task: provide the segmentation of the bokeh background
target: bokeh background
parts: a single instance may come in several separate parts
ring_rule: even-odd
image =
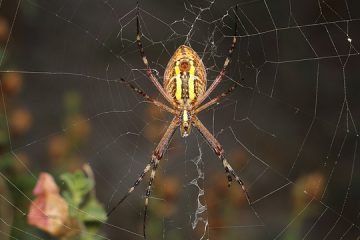
[[[177,131],[157,173],[149,210],[148,235],[150,239],[227,239],[357,239],[360,235],[360,160],[359,150],[360,88],[359,80],[360,18],[360,3],[354,0],[336,1],[300,1],[216,1],[140,1],[141,26],[145,50],[152,68],[161,81],[168,60],[179,45],[188,44],[198,52],[207,68],[209,83],[214,79],[221,69],[234,33],[234,21],[238,26],[238,44],[226,76],[212,96],[227,90],[236,81],[240,86],[220,104],[198,115],[204,124],[222,143],[228,159],[247,187],[253,204],[249,206],[239,186],[235,183],[229,189],[222,165],[195,129],[189,138],[182,139]],[[31,192],[40,172],[48,172],[55,176],[60,187],[63,183],[56,177],[63,173],[81,169],[88,163],[94,172],[97,197],[106,210],[111,208],[131,186],[150,158],[152,152],[173,117],[146,102],[118,80],[122,77],[144,89],[151,96],[163,100],[146,76],[136,45],[136,1],[109,0],[69,1],[43,0],[2,0],[0,4],[0,78],[1,82],[0,157],[0,187],[0,239],[53,239],[49,235],[27,224],[25,213],[34,197]],[[102,226],[98,233],[101,239],[142,239],[142,227],[144,196],[147,178]],[[233,11],[238,3],[238,12]]]

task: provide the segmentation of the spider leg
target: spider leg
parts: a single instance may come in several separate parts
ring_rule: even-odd
[[[155,163],[152,165],[152,169],[151,173],[150,178],[146,192],[145,201],[144,211],[143,226],[143,233],[145,240],[146,238],[146,224],[148,205],[149,201],[149,197],[151,193],[151,189],[159,163],[168,147],[168,146],[175,131],[179,125],[178,118],[179,117],[175,116],[172,121],[170,125],[154,151],[152,157],[152,161]]]
[[[109,217],[116,209],[134,190],[140,183],[143,179],[146,173],[151,169],[151,173],[149,183],[146,192],[144,212],[144,219],[143,232],[145,240],[146,238],[146,221],[149,198],[151,192],[151,188],[155,175],[158,165],[164,154],[168,146],[175,131],[179,124],[178,122],[178,118],[176,115],[173,119],[159,143],[153,152],[151,161],[147,164],[143,171],[133,185],[128,191],[118,202],[107,214]]]
[[[151,173],[150,178],[146,192],[145,199],[144,211],[143,220],[143,234],[145,240],[146,238],[146,226],[147,214],[149,198],[151,193],[151,189],[156,172],[159,163],[161,159],[161,157],[154,154],[153,154],[152,158],[154,162],[155,160]]]
[[[238,85],[238,83],[236,83],[230,87],[227,91],[222,93],[203,105],[198,107],[195,111],[195,114],[197,114],[202,111],[213,105],[217,103],[223,98],[230,94]]]
[[[130,195],[143,179],[145,175],[151,168],[151,167],[154,163],[154,161],[152,159],[146,166],[141,174],[140,174],[138,178],[133,185],[128,191],[117,203],[107,214],[107,217],[109,217],[123,201]]]
[[[163,110],[173,114],[177,114],[177,112],[173,109],[162,103],[152,98],[148,95],[141,89],[137,87],[131,83],[127,81],[122,78],[119,80],[123,82],[134,91],[140,95],[146,100],[154,104]]]
[[[231,60],[231,57],[236,45],[237,39],[236,40],[237,30],[237,24],[235,21],[234,34],[232,41],[231,46],[229,50],[228,55],[225,60],[222,68],[218,75],[210,86],[204,94],[198,100],[195,106],[196,107],[200,105],[213,91],[216,87],[222,80],[226,72],[228,66]],[[237,4],[236,7],[235,11],[237,12]]]
[[[231,181],[230,181],[229,177],[233,176],[237,182],[238,182],[242,189],[246,197],[249,204],[250,205],[252,204],[251,203],[249,195],[242,180],[240,179],[226,159],[225,157],[225,153],[221,145],[217,140],[201,122],[195,115],[194,117],[193,124],[199,131],[211,147],[222,162],[224,168],[227,174],[228,178],[228,184],[230,185]]]
[[[149,63],[145,54],[141,39],[140,25],[139,18],[139,3],[137,0],[137,13],[136,18],[137,32],[136,41],[137,39],[137,44],[142,60],[146,68],[146,72],[148,77],[156,87],[161,94],[170,104],[174,105],[174,102],[172,98],[166,92],[158,80],[154,75],[149,65]]]

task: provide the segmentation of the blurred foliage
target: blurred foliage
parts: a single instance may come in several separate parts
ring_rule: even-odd
[[[27,219],[29,224],[38,228],[52,236],[62,240],[95,240],[100,239],[97,233],[102,222],[106,221],[107,218],[103,206],[97,201],[94,188],[95,184],[91,168],[85,164],[82,171],[78,170],[73,173],[64,173],[59,177],[63,184],[64,188],[60,196],[60,190],[51,175],[43,172],[39,175],[37,183],[32,193],[35,197],[30,206]]]
[[[22,73],[8,72],[0,74],[1,93],[0,100],[0,171],[1,175],[0,182],[0,219],[4,220],[7,224],[1,224],[0,230],[2,234],[1,239],[5,237],[17,239],[36,239],[35,235],[44,239],[52,239],[52,237],[44,232],[41,232],[27,223],[25,215],[30,204],[28,196],[32,196],[32,191],[37,180],[33,173],[34,169],[30,164],[29,157],[25,152],[13,152],[11,142],[26,136],[33,124],[33,116],[21,99],[22,90],[24,86]],[[81,114],[81,96],[75,91],[68,91],[64,96],[64,108],[63,127],[68,130],[62,135],[51,136],[48,141],[47,156],[50,170],[64,182],[66,188],[61,192],[69,207],[69,214],[71,218],[70,226],[73,232],[63,239],[98,239],[97,233],[102,221],[106,221],[106,215],[102,205],[98,202],[95,192],[95,181],[89,166],[83,164],[83,160],[76,150],[78,146],[86,142],[91,130],[90,125]],[[8,38],[9,30],[9,21],[4,17],[0,16],[0,55],[3,54],[5,44]],[[17,66],[13,59],[9,60],[5,55],[3,65]],[[11,51],[9,45],[7,51]]]
[[[85,165],[84,170],[85,168],[90,173],[87,177],[83,171],[77,171],[73,173],[65,173],[60,176],[60,179],[65,182],[66,189],[62,193],[69,206],[69,212],[72,219],[78,223],[75,225],[81,226],[80,229],[85,229],[71,239],[83,240],[88,239],[103,239],[96,235],[101,225],[101,222],[107,221],[106,213],[102,205],[98,201],[96,197],[94,189],[95,185],[94,179],[91,177],[92,175],[89,171],[91,171],[89,166]]]
[[[66,188],[62,194],[69,206],[69,211],[71,218],[71,230],[73,233],[66,235],[65,239],[99,239],[97,233],[102,222],[106,220],[106,214],[102,206],[98,201],[94,190],[95,186],[95,181],[93,177],[89,166],[85,166],[88,176],[82,171],[78,170],[73,173],[67,172],[81,168],[83,163],[76,150],[77,146],[84,143],[86,141],[90,131],[89,123],[84,120],[80,113],[81,105],[81,97],[75,92],[71,91],[64,95],[64,104],[65,114],[64,121],[65,127],[69,130],[63,135],[55,136],[49,139],[48,150],[48,156],[51,163],[50,167],[55,173],[60,174],[60,178],[64,183]],[[6,176],[0,178],[0,193],[4,198],[2,202],[6,205],[5,201],[10,203],[18,208],[16,212],[12,208],[4,207],[0,208],[0,215],[1,219],[6,219],[8,225],[2,225],[1,230],[3,233],[15,238],[24,238],[24,233],[16,230],[20,229],[28,233],[35,233],[35,229],[27,224],[26,219],[24,215],[29,204],[25,196],[31,196],[31,190],[34,188],[36,179],[28,169],[28,156],[24,153],[15,153],[11,151],[11,145],[9,136],[13,139],[18,138],[26,134],[31,127],[32,123],[32,117],[30,112],[25,107],[19,106],[15,102],[16,96],[21,93],[22,81],[22,76],[18,74],[12,74],[6,73],[1,76],[2,92],[2,103],[0,119],[0,149],[1,153],[0,162],[0,169],[1,173],[6,173]],[[46,233],[38,233],[44,238],[49,238]],[[33,238],[26,234],[26,239],[33,239]]]
[[[27,225],[25,216],[29,202],[26,196],[31,196],[31,192],[36,180],[29,173],[27,169],[28,156],[21,152],[15,154],[12,150],[12,141],[26,134],[32,126],[32,117],[30,111],[22,103],[18,101],[20,95],[23,88],[23,76],[19,73],[0,73],[1,94],[0,99],[0,171],[1,175],[0,182],[0,196],[2,197],[0,201],[0,219],[6,222],[0,226],[0,230],[3,234],[2,239],[7,236],[14,238],[24,238],[24,234],[16,230],[18,229],[30,233],[35,232]],[[0,16],[0,54],[3,54],[5,44],[8,38],[9,30],[9,21],[4,17]],[[11,64],[5,55],[2,64]]]
[[[96,198],[94,190],[95,183],[93,178],[89,178],[81,171],[77,171],[73,173],[65,173],[60,176],[60,179],[64,181],[67,188],[68,189],[63,191],[63,195],[69,204],[70,208],[70,216],[78,218],[83,221],[90,221],[88,222],[97,221],[106,221],[106,214],[103,208]]]

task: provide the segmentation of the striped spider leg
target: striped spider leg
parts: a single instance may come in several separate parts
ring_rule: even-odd
[[[128,191],[108,213],[107,216],[110,216],[116,209],[135,189],[139,185],[143,179],[146,173],[151,170],[150,178],[146,192],[145,199],[145,203],[143,221],[143,235],[146,240],[146,225],[147,211],[150,193],[151,193],[151,189],[159,163],[167,149],[168,146],[175,131],[179,125],[179,119],[176,115],[171,122],[165,133],[157,146],[153,152],[151,160],[145,167],[143,171],[133,185]]]
[[[232,40],[231,46],[228,52],[228,55],[225,60],[222,68],[218,75],[210,86],[205,93],[201,96],[199,96],[199,98],[195,104],[195,107],[198,107],[213,91],[222,80],[225,75],[227,68],[231,60],[232,54],[236,46],[237,40],[236,36],[237,34],[237,23],[235,20],[234,33]],[[239,12],[238,11],[238,7],[236,4],[235,9],[235,13]]]
[[[141,39],[141,35],[139,17],[139,11],[140,11],[139,7],[139,3],[137,0],[137,13],[136,18],[137,34],[136,39],[138,48],[143,62],[146,68],[146,73],[148,77],[152,82],[161,94],[169,103],[173,105],[173,100],[171,97],[165,90],[161,85],[158,80],[154,75],[151,68],[150,69],[149,63],[145,54],[145,53]]]
[[[137,87],[131,83],[122,78],[120,78],[120,81],[124,83],[129,87],[135,92],[140,95],[147,101],[154,104],[155,105],[161,109],[165,111],[173,114],[177,116],[178,112],[170,107],[152,98],[141,89]]]
[[[232,181],[232,177],[234,177],[237,183],[238,182],[239,183],[246,197],[249,204],[250,205],[252,204],[251,203],[249,195],[242,180],[240,179],[231,166],[225,157],[225,153],[223,148],[216,138],[211,134],[207,128],[203,125],[199,119],[195,116],[193,121],[192,123],[194,127],[196,127],[203,137],[207,142],[214,152],[219,158],[222,162],[224,168],[228,178],[228,185],[229,187]]]

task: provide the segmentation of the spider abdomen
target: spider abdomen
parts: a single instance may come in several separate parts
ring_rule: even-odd
[[[197,53],[191,48],[182,44],[175,52],[169,61],[167,66],[165,70],[164,79],[164,88],[167,93],[173,98],[174,102],[181,106],[186,105],[193,104],[197,100],[199,96],[203,95],[206,89],[206,73],[204,65],[201,59]]]

